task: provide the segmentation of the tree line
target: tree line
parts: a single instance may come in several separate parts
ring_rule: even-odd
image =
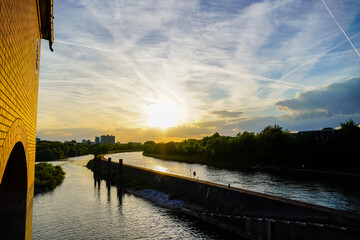
[[[122,143],[110,144],[101,144],[81,143],[77,143],[74,139],[73,141],[64,143],[57,141],[41,141],[37,142],[36,147],[36,161],[49,161],[71,157],[92,154],[96,155],[114,152],[123,151],[128,151],[143,150],[143,145],[140,143],[130,143],[132,142],[121,144]]]
[[[310,132],[301,134],[292,134],[278,125],[268,126],[263,129],[260,133],[246,132],[239,133],[234,137],[226,136],[222,136],[218,133],[199,139],[188,139],[180,142],[156,143],[152,141],[148,141],[144,143],[144,155],[166,158],[173,156],[189,157],[189,159],[198,159],[194,161],[216,166],[247,168],[254,168],[276,167],[282,169],[295,168],[327,169],[353,171],[360,172],[360,129],[356,123],[351,120],[341,124],[341,128],[337,132],[322,139],[317,138],[317,136]]]

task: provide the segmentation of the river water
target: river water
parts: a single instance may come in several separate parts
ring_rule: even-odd
[[[93,156],[89,155],[74,158],[70,158],[66,161],[53,162],[54,165],[61,165],[66,173],[65,181],[52,192],[41,194],[34,196],[33,219],[33,226],[32,239],[38,239],[152,239],[234,239],[238,237],[190,217],[155,205],[143,199],[122,192],[112,186],[107,187],[105,181],[95,182],[91,171],[84,166]]]
[[[354,212],[360,214],[360,192],[359,183],[347,184],[346,185],[338,184],[335,185],[320,181],[310,180],[289,179],[275,174],[260,172],[247,172],[215,168],[200,164],[190,164],[171,161],[166,161],[154,158],[143,156],[141,152],[130,152],[113,154],[104,157],[111,157],[114,162],[121,158],[125,164],[137,166],[188,177],[193,177],[193,172],[196,172],[196,179],[222,184],[228,186],[229,183],[232,186],[248,190],[286,198],[292,199],[336,209]]]
[[[121,192],[114,186],[107,187],[105,181],[95,182],[91,171],[84,166],[93,156],[89,155],[69,159],[52,163],[56,165],[61,165],[66,173],[65,181],[52,192],[41,194],[34,196],[33,221],[33,239],[236,239],[240,238],[210,225],[176,212],[157,206],[143,199]],[[190,164],[161,160],[143,156],[141,152],[110,154],[113,162],[123,158],[124,163],[142,167],[189,177],[196,171],[196,178],[207,181],[234,186],[249,190],[302,201],[353,212],[360,213],[360,190],[356,184],[345,187],[340,185],[335,186],[320,182],[291,180],[267,173],[253,172],[249,173],[220,169],[197,164]]]

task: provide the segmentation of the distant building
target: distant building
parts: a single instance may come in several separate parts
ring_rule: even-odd
[[[100,137],[95,137],[95,144],[101,143],[100,142]]]
[[[327,128],[323,128],[325,129],[317,130],[303,131],[299,131],[297,134],[297,136],[299,136],[307,134],[312,134],[318,140],[323,140],[333,136],[335,137],[340,135],[341,134],[341,130],[339,129]]]
[[[83,143],[90,143],[90,140],[83,139],[82,142]]]
[[[111,144],[115,144],[115,136],[111,135],[102,135],[100,138],[100,143],[103,144],[107,143]]]
[[[41,139],[40,138],[36,138],[36,143],[41,141]]]

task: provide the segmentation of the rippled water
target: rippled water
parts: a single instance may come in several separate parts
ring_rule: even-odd
[[[189,217],[155,205],[145,200],[128,194],[124,194],[115,187],[107,187],[105,181],[95,182],[91,171],[83,167],[92,156],[91,155],[68,159],[68,161],[54,162],[54,164],[60,164],[66,173],[66,177],[63,183],[52,192],[34,196],[33,221],[33,239],[234,239],[235,236],[197,220]]]
[[[113,161],[118,161],[118,159],[123,159],[123,163],[142,167],[189,177],[192,176],[191,172],[196,171],[196,178],[203,180],[236,187],[258,192],[291,199],[298,200],[319,205],[352,212],[360,214],[360,189],[355,182],[353,186],[349,185],[344,186],[340,185],[332,185],[324,182],[314,181],[302,181],[285,178],[273,174],[261,172],[250,172],[234,171],[209,167],[205,165],[197,164],[191,164],[168,161],[164,161],[159,159],[143,156],[141,152],[129,152],[127,153],[119,153],[106,156],[111,157]]]

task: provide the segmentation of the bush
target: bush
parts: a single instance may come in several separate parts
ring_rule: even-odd
[[[42,162],[35,165],[35,194],[37,193],[50,191],[54,189],[60,184],[62,183],[65,176],[65,172],[63,170],[61,166],[54,166],[51,164],[46,162]]]

